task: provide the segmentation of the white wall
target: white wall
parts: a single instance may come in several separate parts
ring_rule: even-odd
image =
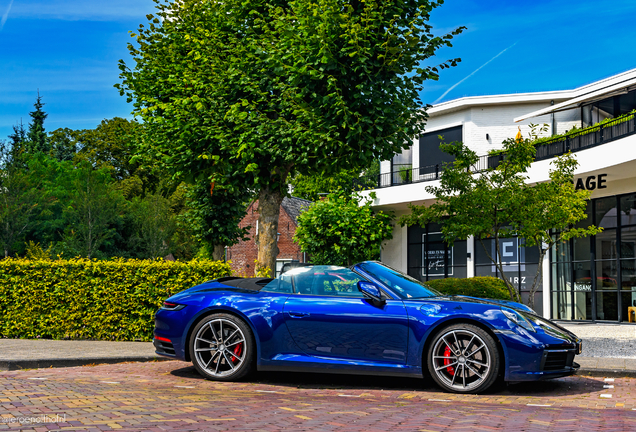
[[[547,137],[552,135],[552,118],[550,114],[515,123],[514,118],[522,116],[530,112],[550,106],[550,102],[542,102],[492,105],[486,106],[468,107],[457,111],[431,114],[426,124],[425,132],[436,132],[455,126],[464,126],[463,135],[463,142],[479,156],[487,155],[489,151],[502,149],[504,140],[516,137],[519,127],[524,137],[528,137],[531,130],[530,124],[548,125],[548,131],[541,135]],[[581,110],[578,108],[555,113],[556,121],[556,134],[564,133],[575,127],[581,127]],[[413,142],[412,152],[414,169],[420,166],[420,152],[419,139],[415,138]],[[380,173],[387,174],[391,172],[391,164],[388,160],[380,163]]]
[[[489,151],[501,149],[503,141],[509,138],[514,138],[520,128],[523,135],[527,137],[531,131],[530,124],[549,124],[549,130],[541,136],[549,136],[553,135],[551,128],[552,124],[551,115],[546,115],[516,123],[512,120],[533,111],[550,106],[549,102],[537,102],[533,103],[519,103],[515,104],[469,107],[456,111],[437,114],[431,114],[425,127],[425,132],[436,132],[448,128],[463,125],[463,142],[480,156],[487,155]],[[561,134],[569,130],[574,126],[581,127],[580,110],[578,108],[554,114],[557,122],[556,134]],[[420,167],[420,158],[419,139],[417,138],[413,141],[412,154],[413,168]],[[390,162],[386,161],[381,163],[381,173],[390,173]]]
[[[382,247],[381,258],[382,262],[394,268],[406,273],[408,269],[407,253],[408,241],[407,232],[408,234],[408,227],[402,227],[396,223],[393,232],[393,238],[385,242]]]
[[[592,195],[592,199],[602,196],[634,192],[636,188],[636,135],[631,135],[624,138],[574,153],[579,165],[575,173],[575,179],[582,178],[592,175],[607,174],[606,180],[608,188],[595,190]],[[430,186],[438,186],[440,181],[430,181],[384,188],[376,189],[375,207],[407,212],[407,204],[411,203],[420,205],[432,201],[435,197],[425,189]],[[534,162],[528,171],[528,183],[537,183],[549,180],[552,159]],[[370,190],[362,194],[368,196]]]

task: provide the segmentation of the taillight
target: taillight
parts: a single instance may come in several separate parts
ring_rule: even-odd
[[[184,308],[186,306],[184,305],[166,301],[164,301],[162,309],[169,310],[180,310]]]
[[[168,343],[172,343],[170,339],[165,338],[157,336],[154,337],[154,338],[159,341],[168,342]]]

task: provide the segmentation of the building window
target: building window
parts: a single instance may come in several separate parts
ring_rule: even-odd
[[[582,106],[581,109],[582,127],[588,127],[600,122],[608,118],[614,118],[629,113],[636,108],[636,90],[632,90],[627,93],[610,97]]]
[[[454,157],[444,152],[440,148],[440,144],[445,143],[451,143],[456,141],[463,142],[463,125],[421,135],[419,140],[420,148],[420,158],[419,162],[420,170],[420,175],[430,174],[441,167],[445,162],[454,162]],[[439,140],[439,136],[443,136],[443,140]]]
[[[465,240],[457,240],[450,248],[443,240],[440,224],[428,224],[424,227],[414,226],[408,227],[408,275],[422,281],[427,281],[432,279],[455,278],[465,278],[467,274],[466,265],[467,245]]]
[[[276,266],[275,273],[275,277],[279,277],[281,274],[283,266],[287,263],[291,263],[292,261],[292,259],[276,259]]]
[[[554,246],[551,251],[551,286],[552,318],[567,320],[628,321],[627,308],[636,305],[636,194],[595,199],[588,202],[586,220],[579,223],[580,227],[592,224],[604,228],[603,232],[588,238],[574,239]]]
[[[408,148],[403,150],[401,153],[394,156],[391,161],[391,184],[396,185],[409,183],[413,180],[412,154],[412,149]]]

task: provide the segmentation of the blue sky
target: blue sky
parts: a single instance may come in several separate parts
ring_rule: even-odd
[[[440,34],[461,25],[469,28],[454,40],[454,47],[442,49],[432,63],[459,56],[463,60],[458,67],[443,71],[439,82],[429,82],[422,95],[425,103],[476,95],[567,89],[577,87],[636,67],[636,2],[629,0],[602,2],[586,0],[446,0],[445,4],[433,13],[432,23]],[[0,56],[2,67],[0,86],[0,139],[6,137],[21,117],[26,124],[39,88],[49,115],[45,127],[49,131],[62,127],[77,129],[95,127],[103,118],[130,117],[131,108],[112,86],[118,82],[117,61],[122,58],[129,60],[126,45],[130,39],[129,32],[145,21],[145,15],[154,11],[153,0],[0,0]]]

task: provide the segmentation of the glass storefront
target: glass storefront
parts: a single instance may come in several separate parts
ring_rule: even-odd
[[[602,232],[595,236],[570,240],[553,246],[550,252],[550,314],[553,319],[566,320],[628,322],[628,307],[636,307],[636,193],[589,200],[587,207],[587,218],[578,224],[581,228],[592,224],[603,228]],[[467,278],[467,241],[458,240],[450,247],[443,241],[440,224],[429,224],[425,227],[413,226],[408,228],[408,274],[422,281],[452,277]],[[530,289],[539,264],[539,252],[537,247],[525,247],[523,239],[510,238],[499,240],[505,274],[521,293],[523,301],[527,303]],[[491,262],[489,256],[495,256],[495,242],[491,239],[482,240],[474,239],[474,276],[489,276],[500,277],[499,269]],[[536,312],[543,314],[543,287],[541,279],[534,303]]]
[[[455,278],[465,278],[467,274],[467,241],[458,240],[450,247],[444,242],[441,231],[441,224],[429,224],[424,227],[414,226],[408,228],[408,275],[422,281],[427,281],[432,279]]]
[[[526,247],[523,240],[515,237],[499,239],[499,245],[502,257],[503,271],[513,285],[521,294],[522,300],[527,304],[533,282],[538,269],[539,250],[536,246]],[[476,240],[474,248],[475,252],[475,276],[485,276],[500,277],[500,273],[489,257],[497,257],[494,239]],[[534,300],[534,307],[537,313],[543,314],[542,296],[543,288],[541,278],[538,282],[538,288]]]
[[[581,226],[592,224],[603,228],[603,232],[588,238],[574,239],[554,246],[551,251],[551,302],[553,319],[628,322],[628,307],[636,306],[636,194],[595,199],[588,202],[587,211],[587,219],[581,222]]]

